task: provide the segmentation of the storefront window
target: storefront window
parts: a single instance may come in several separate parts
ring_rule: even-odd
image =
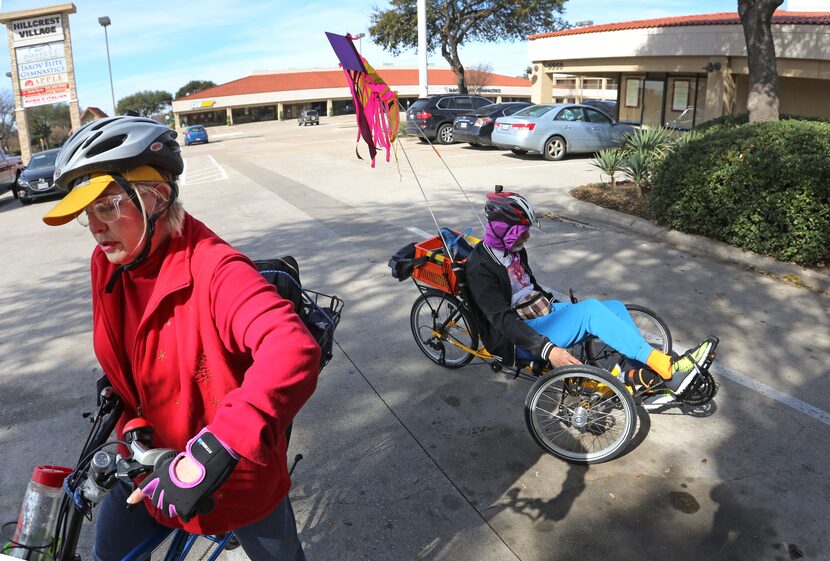
[[[644,76],[625,76],[622,80],[622,87],[620,92],[619,113],[619,121],[625,123],[630,123],[639,124],[641,120],[642,110],[642,92],[644,80]]]
[[[266,106],[236,108],[232,110],[234,124],[238,124],[262,121],[276,120],[276,109],[275,105],[270,105]]]
[[[682,130],[689,130],[693,127],[695,112],[695,91],[696,77],[669,77],[667,84],[667,95],[665,101],[665,123],[667,128]]]

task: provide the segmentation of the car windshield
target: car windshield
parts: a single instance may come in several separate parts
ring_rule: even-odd
[[[309,116],[317,116],[317,111],[310,110],[305,113]]]
[[[534,105],[521,110],[512,115],[518,117],[523,116],[536,117],[540,117],[544,115],[553,109],[553,106],[543,105]]]
[[[30,169],[34,169],[45,168],[54,166],[58,151],[53,152],[47,152],[33,155],[27,167]]]
[[[191,126],[193,127],[189,127],[188,130],[190,132],[204,132],[205,130],[203,126]]]

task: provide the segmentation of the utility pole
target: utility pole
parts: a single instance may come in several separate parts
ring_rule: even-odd
[[[426,31],[427,27],[426,8],[426,0],[417,0],[418,55],[419,59],[419,97],[428,97],[427,41]]]

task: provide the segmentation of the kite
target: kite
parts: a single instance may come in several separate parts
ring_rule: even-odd
[[[367,145],[372,162],[371,166],[375,168],[375,159],[379,147],[384,149],[386,154],[385,159],[389,163],[392,144],[396,139],[400,120],[397,96],[389,87],[371,65],[355,49],[351,35],[339,35],[326,32],[327,37],[340,62],[341,67],[345,73],[353,98],[358,128],[357,143],[362,138]],[[361,159],[358,148],[356,146],[356,156]]]

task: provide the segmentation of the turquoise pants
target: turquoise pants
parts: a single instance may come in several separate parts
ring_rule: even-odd
[[[603,301],[589,299],[575,303],[555,303],[552,307],[552,312],[544,316],[526,321],[534,330],[550,339],[557,347],[568,348],[589,336],[596,337],[629,359],[645,364],[653,349],[642,336],[623,303],[615,300]]]

